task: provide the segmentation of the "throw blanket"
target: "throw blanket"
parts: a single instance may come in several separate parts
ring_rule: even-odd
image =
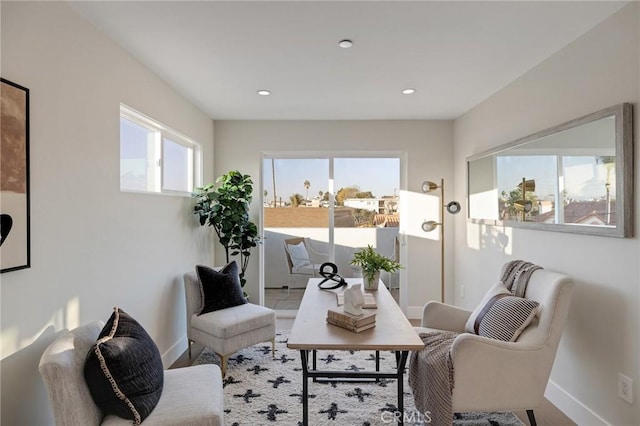
[[[543,268],[532,263],[521,260],[515,260],[505,264],[502,270],[500,279],[506,287],[514,295],[518,297],[524,297],[529,279],[534,272],[539,269]]]
[[[418,352],[412,352],[409,364],[409,384],[413,392],[415,405],[419,412],[431,418],[430,426],[451,426],[453,422],[452,395],[454,384],[454,373],[450,350],[452,344],[455,338],[459,333],[448,331],[434,331],[419,334],[425,344],[425,348]]]

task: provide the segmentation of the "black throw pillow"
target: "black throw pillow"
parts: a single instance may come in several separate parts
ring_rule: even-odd
[[[133,420],[134,424],[139,425],[155,408],[160,398],[163,388],[164,372],[159,350],[149,335],[137,321],[117,307],[101,331],[97,341],[88,352],[84,367],[84,375],[92,397],[97,406],[105,413],[113,414],[125,419]]]
[[[247,303],[247,301],[243,294],[236,262],[232,261],[219,271],[206,266],[200,265],[195,266],[201,284],[203,303],[203,307],[199,315]]]

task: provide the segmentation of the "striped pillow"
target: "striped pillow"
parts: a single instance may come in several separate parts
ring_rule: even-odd
[[[492,298],[485,306],[481,313],[476,319],[476,325],[475,330],[478,335],[499,340],[512,342],[516,341],[519,336],[522,332],[533,320],[538,315],[539,309],[539,303],[535,301],[524,298],[508,295],[501,294]]]
[[[499,295],[511,295],[511,293],[505,286],[502,282],[497,282],[494,286],[489,289],[480,302],[469,317],[465,325],[465,331],[471,333],[478,334],[477,327],[479,323],[478,317],[482,312],[487,310],[489,308],[485,308],[491,300],[493,298]]]

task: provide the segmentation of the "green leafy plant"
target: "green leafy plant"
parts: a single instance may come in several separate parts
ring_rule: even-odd
[[[376,252],[372,246],[368,244],[368,246],[355,253],[353,258],[349,264],[360,266],[364,277],[370,282],[374,279],[376,273],[383,270],[389,273],[395,272],[402,268],[401,264],[387,257]]]
[[[207,225],[213,227],[220,243],[225,249],[227,264],[232,256],[240,256],[240,280],[243,288],[246,283],[245,274],[252,248],[261,242],[258,233],[257,226],[249,220],[249,206],[252,200],[253,183],[250,175],[244,175],[237,171],[231,171],[215,179],[217,183],[211,183],[195,189],[193,195],[196,199],[193,213],[199,216],[199,222],[201,226]]]

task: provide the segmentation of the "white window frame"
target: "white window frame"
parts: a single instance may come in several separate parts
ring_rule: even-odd
[[[155,165],[147,173],[147,188],[153,189],[141,190],[128,189],[120,186],[121,192],[126,192],[183,196],[191,196],[192,191],[181,191],[165,189],[163,179],[163,168],[164,148],[163,139],[167,139],[190,150],[188,166],[189,187],[194,188],[202,185],[202,149],[200,144],[192,139],[145,115],[124,104],[120,104],[120,120],[125,119],[148,130],[153,133],[153,144],[149,144],[147,151],[149,163]]]

